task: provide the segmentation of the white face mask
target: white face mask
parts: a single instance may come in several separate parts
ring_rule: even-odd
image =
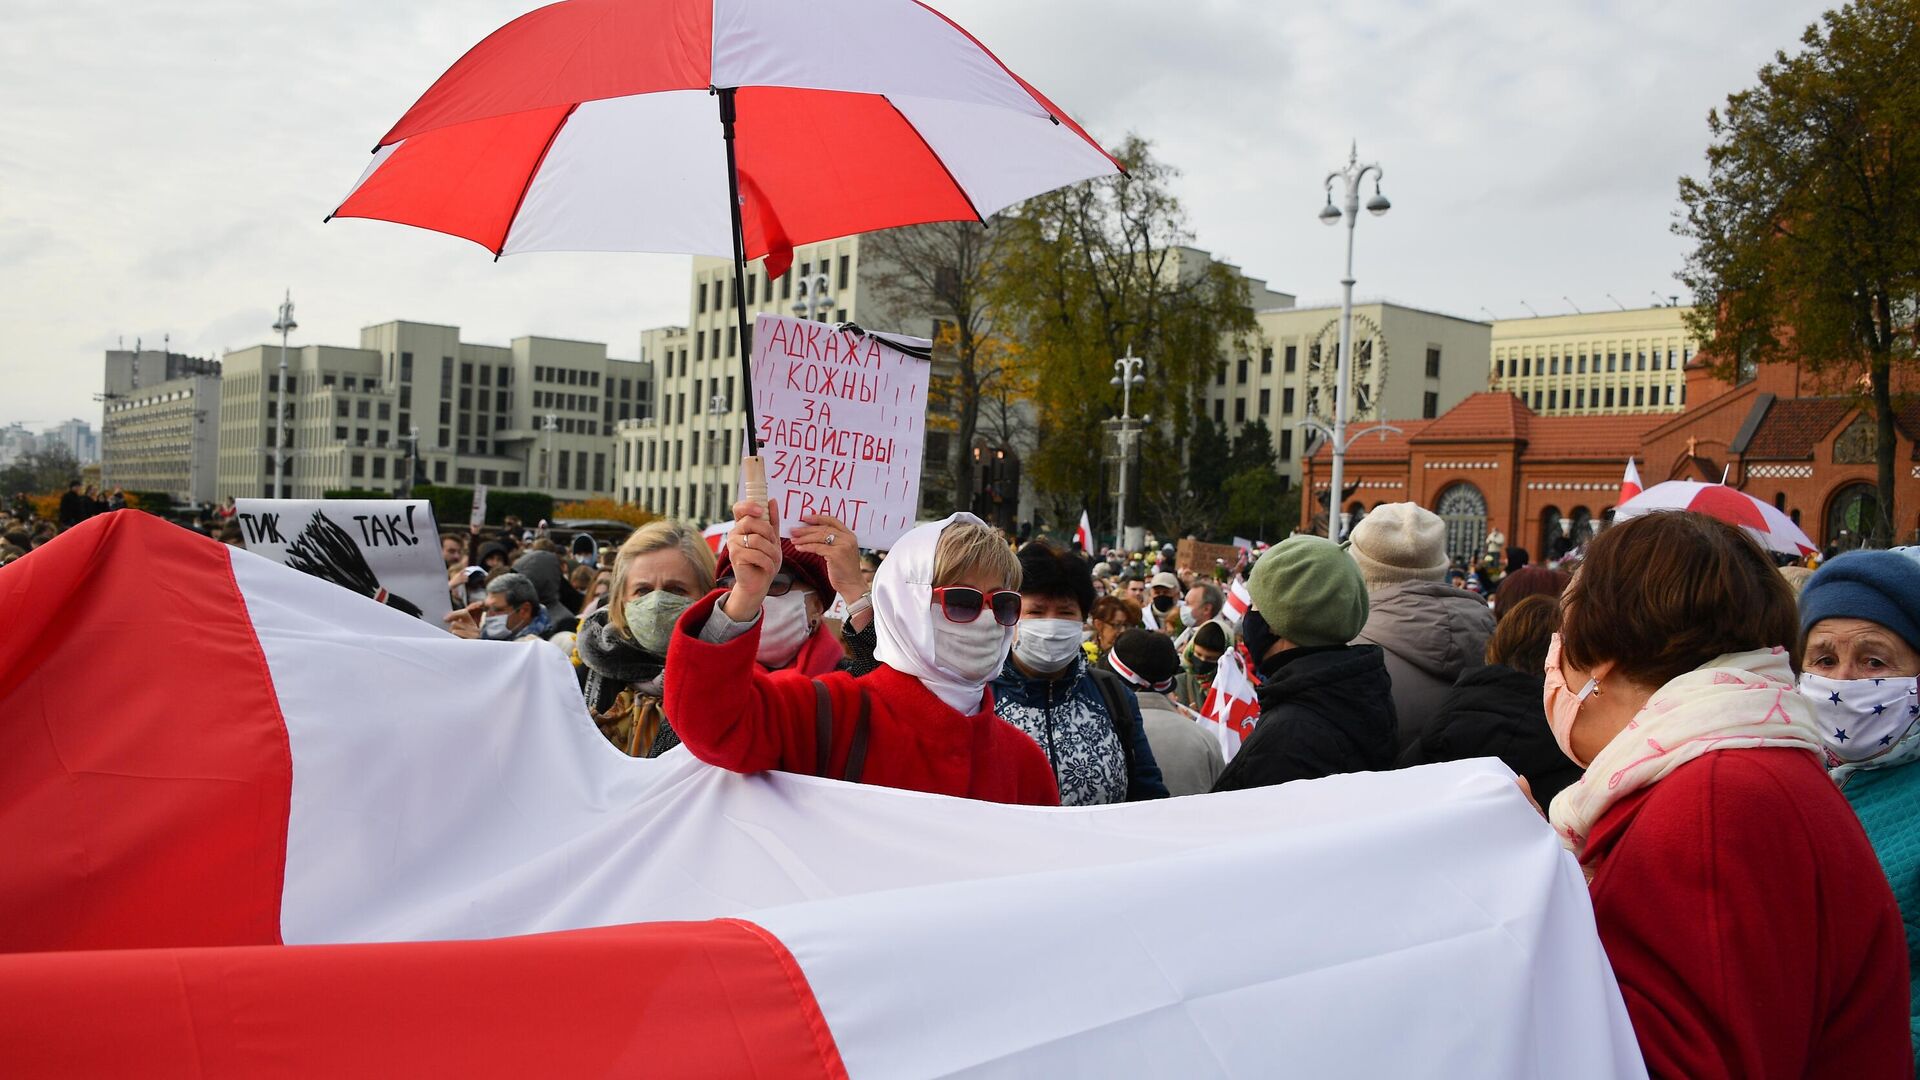
[[[481,633],[483,638],[489,640],[512,640],[515,636],[514,632],[509,628],[509,616],[504,614],[494,614],[483,617],[481,625]]]
[[[1183,602],[1179,605],[1179,619],[1183,625],[1192,625],[1194,621],[1194,615],[1192,607],[1190,604]]]
[[[1030,618],[1019,621],[1013,648],[1014,655],[1028,667],[1038,672],[1050,674],[1062,670],[1081,654],[1082,624],[1076,620],[1052,618]]]
[[[1913,677],[1840,680],[1804,673],[1797,689],[1813,706],[1831,763],[1880,768],[1902,763],[1920,755],[1920,739],[1912,737],[1920,723],[1920,681]]]
[[[769,596],[763,602],[760,635],[756,656],[759,663],[770,669],[781,669],[792,663],[800,648],[811,632],[804,593],[796,590],[781,596]]]
[[[949,677],[983,687],[999,673],[1004,663],[1014,628],[1000,626],[989,612],[984,612],[971,623],[954,623],[935,609],[932,613],[934,628],[934,663]]]

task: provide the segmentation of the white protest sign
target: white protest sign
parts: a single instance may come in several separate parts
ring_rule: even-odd
[[[477,484],[474,489],[473,499],[470,514],[470,526],[476,528],[484,524],[487,508],[487,486],[483,484]]]
[[[451,608],[446,567],[441,558],[438,531],[430,503],[421,500],[287,500],[237,498],[236,514],[247,550],[333,583],[440,627]]]
[[[753,391],[761,453],[766,465],[770,498],[777,501],[782,536],[789,536],[804,514],[830,513],[855,533],[862,548],[886,549],[914,525],[917,511],[930,363],[924,356],[931,343],[925,339],[839,330],[827,324],[765,314],[757,316],[753,338]]]

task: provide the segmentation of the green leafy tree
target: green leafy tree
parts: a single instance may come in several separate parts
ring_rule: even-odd
[[[1151,416],[1158,434],[1144,439],[1129,481],[1144,508],[1187,490],[1186,456],[1204,386],[1218,364],[1223,336],[1241,340],[1254,330],[1248,288],[1238,272],[1193,250],[1184,212],[1168,186],[1177,170],[1154,157],[1147,141],[1132,135],[1116,151],[1128,175],[1094,180],[1039,196],[1009,212],[1001,241],[1002,270],[994,294],[995,315],[1021,343],[1033,365],[1038,434],[1027,475],[1058,505],[1102,506],[1101,422],[1120,413],[1121,391],[1110,384],[1114,360],[1130,351],[1146,359],[1146,381],[1132,393],[1132,415]]]
[[[1716,375],[1735,381],[1748,377],[1757,363],[1795,358],[1809,371],[1863,395],[1876,421],[1880,517],[1873,539],[1882,546],[1890,540],[1894,518],[1895,369],[1913,363],[1917,296],[1920,291],[1920,66],[1920,0],[1859,0],[1831,12],[1804,32],[1798,53],[1781,52],[1758,72],[1758,85],[1730,95],[1724,108],[1710,112],[1706,176],[1679,181],[1684,211],[1674,230],[1695,244],[1679,277],[1696,296],[1689,328],[1707,344]]]
[[[1226,507],[1220,524],[1228,534],[1259,540],[1276,541],[1284,537],[1299,518],[1299,489],[1291,487],[1271,467],[1255,466],[1237,472],[1227,479],[1222,490]]]
[[[1244,425],[1233,439],[1229,467],[1230,473],[1237,474],[1253,469],[1263,469],[1273,471],[1277,463],[1277,457],[1272,445],[1272,434],[1263,417],[1258,417]]]

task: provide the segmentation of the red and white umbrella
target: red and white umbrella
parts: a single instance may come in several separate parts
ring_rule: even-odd
[[[652,251],[734,256],[740,333],[745,338],[744,262],[765,255],[773,277],[786,272],[795,245],[907,224],[981,218],[1025,198],[1121,168],[1075,122],[947,17],[914,0],[564,0],[519,17],[481,41],[439,78],[377,144],[373,161],[331,217],[374,218],[465,237],[499,255],[536,251]]]
[[[1664,510],[1685,510],[1703,513],[1747,530],[1771,551],[1795,556],[1813,553],[1816,549],[1810,539],[1787,515],[1768,503],[1728,486],[1691,481],[1668,481],[1654,485],[1615,508],[1615,521],[1621,521],[1650,512]]]

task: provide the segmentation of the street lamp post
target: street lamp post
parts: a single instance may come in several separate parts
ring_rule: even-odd
[[[795,317],[812,321],[833,310],[835,300],[829,291],[832,285],[829,275],[823,271],[815,274],[810,278],[803,277],[799,279],[792,309]]]
[[[545,449],[543,453],[543,488],[551,494],[552,488],[552,446],[553,434],[557,429],[557,414],[547,412],[543,417],[542,429],[545,434]]]
[[[1378,163],[1358,163],[1356,141],[1351,148],[1349,161],[1344,168],[1328,173],[1325,182],[1327,203],[1319,215],[1321,221],[1330,227],[1345,218],[1347,229],[1345,268],[1336,373],[1334,426],[1331,433],[1332,449],[1331,483],[1329,498],[1329,537],[1337,542],[1342,538],[1345,507],[1341,505],[1344,477],[1344,459],[1347,447],[1346,430],[1349,410],[1353,291],[1354,284],[1353,261],[1354,232],[1360,207],[1359,189],[1368,172],[1372,172],[1376,191],[1365,207],[1374,216],[1384,215],[1392,206],[1378,188],[1383,172]],[[1334,205],[1334,184],[1336,180],[1344,181],[1345,197],[1343,208]]]
[[[285,498],[284,477],[287,456],[282,453],[286,428],[285,405],[288,376],[288,335],[298,326],[294,319],[289,288],[278,311],[278,317],[272,328],[281,334],[275,421],[273,429],[273,458],[275,469],[274,498]]]
[[[1121,387],[1123,394],[1123,409],[1118,437],[1120,450],[1119,475],[1116,515],[1116,549],[1125,550],[1125,523],[1128,471],[1127,467],[1132,448],[1130,420],[1130,401],[1131,387],[1144,383],[1144,376],[1139,373],[1145,359],[1133,356],[1130,344],[1126,356],[1114,360],[1114,368],[1120,373],[1110,380],[1110,385]]]

